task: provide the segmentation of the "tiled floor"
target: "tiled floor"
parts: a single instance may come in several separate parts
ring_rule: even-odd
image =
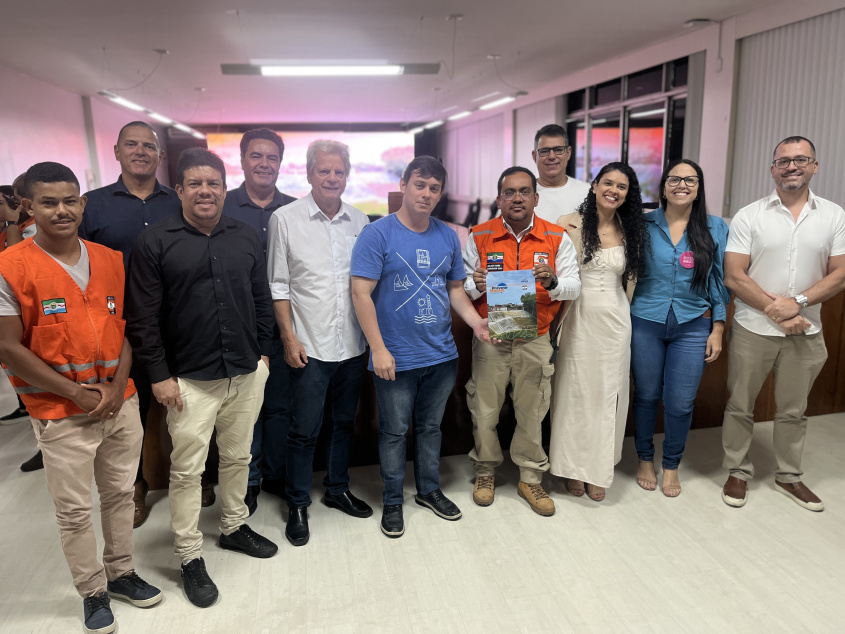
[[[135,561],[141,575],[166,591],[163,603],[146,611],[116,600],[112,604],[122,633],[435,632],[785,632],[844,632],[843,591],[845,584],[845,491],[841,488],[845,464],[845,414],[812,418],[805,454],[806,481],[827,504],[824,513],[806,512],[772,488],[771,423],[757,425],[752,453],[758,470],[745,509],[728,508],[718,497],[725,475],[721,469],[720,428],[692,432],[681,472],[683,492],[677,500],[640,490],[635,483],[636,459],[629,438],[613,486],[602,504],[568,495],[559,479],[550,484],[558,513],[549,519],[535,515],[516,494],[517,470],[510,464],[501,469],[494,505],[484,509],[471,503],[471,470],[465,456],[450,457],[442,461],[442,488],[465,512],[460,522],[445,522],[412,502],[405,505],[406,536],[392,541],[378,531],[381,486],[376,466],[353,469],[353,490],[377,508],[373,519],[352,519],[317,502],[311,507],[311,542],[297,549],[284,540],[280,500],[263,494],[250,526],[279,543],[281,552],[271,560],[255,560],[216,547],[218,504],[202,512],[200,527],[207,536],[205,558],[222,597],[205,611],[189,604],[181,590],[177,560],[172,553],[166,492],[153,492],[151,518],[135,534]],[[24,475],[17,466],[34,453],[35,441],[28,423],[0,427],[0,631],[13,634],[81,632],[81,601],[71,585],[42,471]],[[413,483],[406,481],[406,498],[412,501]],[[320,498],[318,474],[313,498]]]

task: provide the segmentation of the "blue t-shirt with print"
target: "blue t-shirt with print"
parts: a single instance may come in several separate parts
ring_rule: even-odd
[[[351,275],[379,281],[372,295],[383,341],[395,360],[397,371],[426,367],[457,358],[457,350],[451,332],[451,314],[446,282],[466,278],[457,232],[433,217],[426,231],[417,233],[404,226],[395,215],[391,214],[365,227],[357,239],[352,253]],[[373,369],[371,352],[368,369]]]

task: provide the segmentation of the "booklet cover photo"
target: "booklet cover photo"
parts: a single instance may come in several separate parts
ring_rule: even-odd
[[[537,338],[536,290],[533,270],[525,270],[488,272],[486,279],[489,327],[491,338],[506,340],[527,339]]]

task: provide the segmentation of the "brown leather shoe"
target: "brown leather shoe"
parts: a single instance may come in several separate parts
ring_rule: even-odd
[[[782,483],[776,480],[775,482],[777,490],[786,495],[796,503],[806,509],[818,512],[824,510],[824,506],[821,500],[805,485],[800,481],[792,483]]]
[[[134,507],[134,511],[133,528],[137,528],[143,524],[147,519],[149,514],[149,508],[146,504],[146,498],[149,488],[145,480],[136,481],[134,488],[134,493],[133,497]]]
[[[473,501],[480,506],[488,506],[492,504],[494,500],[495,481],[494,476],[477,476],[475,482],[473,493]]]
[[[543,489],[541,484],[530,484],[520,480],[518,487],[518,492],[519,496],[526,500],[534,512],[543,516],[552,516],[555,512],[555,506],[553,501]]]
[[[201,500],[201,505],[203,508],[212,506],[215,503],[216,497],[213,483],[202,481]]]
[[[729,476],[723,487],[721,496],[725,503],[733,507],[741,507],[745,505],[747,492],[747,482],[734,476]]]

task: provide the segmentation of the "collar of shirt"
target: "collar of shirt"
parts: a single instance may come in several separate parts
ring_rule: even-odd
[[[135,197],[135,195],[130,192],[123,181],[121,174],[115,183],[111,186],[113,195],[125,195]],[[153,191],[148,198],[164,193],[164,189],[156,178]]]
[[[517,242],[520,242],[522,238],[529,234],[533,232],[534,226],[534,216],[532,213],[532,218],[530,224],[521,232],[517,236],[514,232],[510,225],[504,220],[503,216],[499,216],[502,220],[503,229],[517,240]],[[498,238],[504,235],[504,232],[494,237]]]
[[[276,188],[274,188],[274,194],[272,202],[265,207],[262,207],[256,204],[250,197],[246,189],[246,185],[244,181],[235,191],[230,193],[235,196],[236,203],[240,207],[247,206],[261,210],[274,210],[282,206],[285,202],[282,193]]]
[[[771,194],[766,201],[766,207],[777,207],[786,213],[791,214],[782,201],[776,189]],[[804,211],[814,210],[817,209],[817,201],[815,196],[811,190],[808,190],[808,199],[804,206],[800,215],[804,215]]]
[[[223,231],[227,228],[233,227],[238,221],[222,215],[212,231],[208,236],[191,225],[184,217],[182,208],[179,212],[173,215],[163,223],[165,231],[172,232],[183,230],[203,236],[209,237],[217,234]]]
[[[668,222],[665,217],[665,211],[663,207],[659,207],[653,211],[655,212],[645,214],[646,222],[652,222],[658,227],[669,240],[670,244],[674,246],[680,246],[681,242],[686,238],[686,229],[677,245],[672,242],[671,234],[668,226]]]
[[[310,192],[306,199],[308,207],[309,215],[312,218],[320,216],[326,220],[331,222],[335,220],[342,219],[348,220],[351,219],[347,209],[346,208],[346,204],[341,201],[341,205],[337,214],[331,220],[319,207]]]

